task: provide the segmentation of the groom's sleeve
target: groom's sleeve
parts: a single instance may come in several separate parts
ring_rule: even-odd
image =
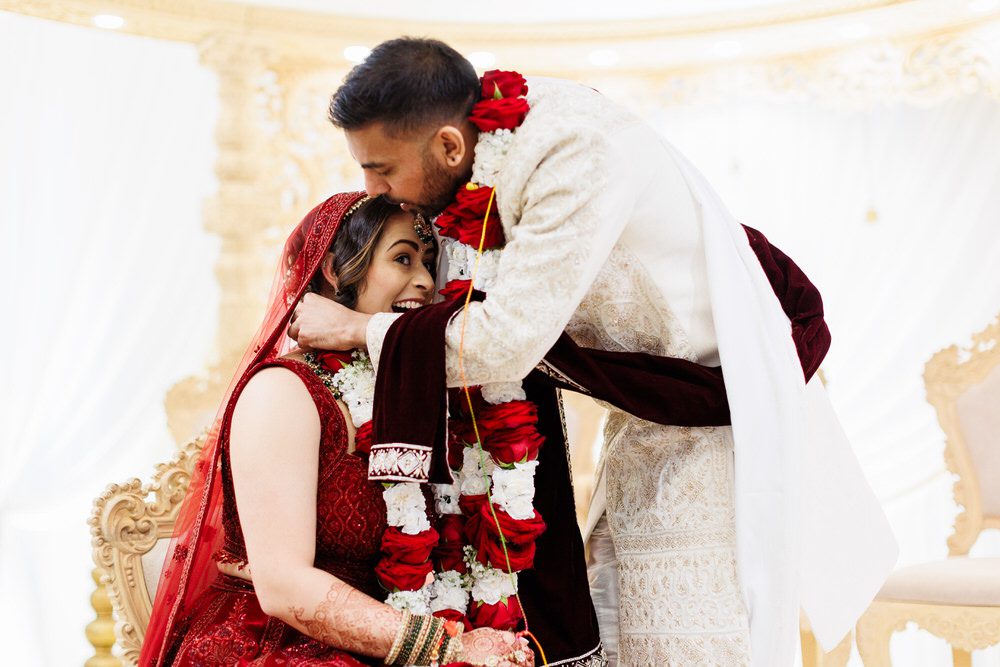
[[[650,130],[638,123],[609,134],[597,128],[562,127],[549,134],[545,147],[536,152],[524,168],[530,171],[519,194],[498,192],[498,196],[517,203],[520,214],[501,256],[498,277],[484,301],[470,304],[462,343],[462,313],[458,313],[447,328],[446,366],[449,386],[459,386],[458,351],[461,346],[467,382],[471,385],[518,381],[528,374],[557,340],[599,272],[631,216],[639,193],[649,185],[656,168],[642,156],[649,155]],[[369,351],[376,364],[384,334],[396,316],[375,315],[367,328]]]

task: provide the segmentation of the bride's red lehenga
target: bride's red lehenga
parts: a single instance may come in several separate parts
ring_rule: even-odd
[[[281,357],[292,345],[286,334],[290,316],[328,249],[340,222],[365,193],[336,194],[307,215],[287,241],[265,320],[242,360],[219,417],[206,442],[181,507],[157,591],[139,662],[140,666],[320,665],[353,666],[382,663],[378,660],[353,655],[310,638],[280,620],[266,615],[261,609],[250,581],[219,573],[218,563],[246,563],[246,552],[234,497],[228,450],[230,422],[239,393],[253,374],[265,366],[280,365],[296,373],[310,391],[321,419],[322,432],[319,452],[315,565],[376,599],[381,597],[374,571],[385,526],[385,509],[380,486],[367,480],[367,462],[347,451],[347,429],[344,417],[329,389],[307,364]]]

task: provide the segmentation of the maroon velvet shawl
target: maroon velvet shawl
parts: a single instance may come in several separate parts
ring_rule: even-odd
[[[637,353],[612,352],[579,347],[564,332],[538,366],[555,387],[577,391],[606,402],[646,420],[667,425],[692,426],[714,426],[731,424],[722,368],[704,366],[688,360]],[[376,385],[373,428],[374,443],[407,443],[443,448],[447,443],[444,329],[463,303],[460,299],[426,307],[401,316],[388,330],[382,349]],[[831,337],[824,319],[821,295],[802,270],[760,232],[745,226],[749,241],[790,323],[791,331],[806,381],[813,376],[830,347]],[[444,457],[432,456],[430,478],[438,483],[451,480]],[[476,293],[473,298],[482,299],[482,293]]]
[[[547,530],[538,540],[534,571],[521,573],[521,597],[527,618],[552,662],[577,657],[594,648],[599,641],[595,613],[590,600],[582,540],[576,525],[571,482],[555,388],[579,391],[646,420],[667,425],[710,426],[731,424],[722,370],[682,359],[581,348],[565,332],[525,382],[528,397],[539,406],[540,428],[546,438],[536,475],[536,507],[546,520]],[[374,444],[409,444],[432,448],[429,480],[440,484],[452,481],[447,464],[447,401],[444,336],[447,324],[463,304],[462,298],[403,314],[390,328],[383,343],[374,397],[373,440]],[[821,295],[798,266],[757,231],[746,227],[748,238],[790,322],[790,327],[806,380],[812,377],[830,347],[830,334],[824,320]]]

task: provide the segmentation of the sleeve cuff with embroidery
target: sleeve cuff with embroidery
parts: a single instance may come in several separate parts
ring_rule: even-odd
[[[375,313],[370,319],[366,329],[366,341],[368,352],[374,370],[377,375],[379,360],[382,348],[387,331],[400,315],[396,313]]]

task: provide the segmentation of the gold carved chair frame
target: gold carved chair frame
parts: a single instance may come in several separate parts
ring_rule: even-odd
[[[191,474],[205,439],[203,435],[186,443],[169,462],[157,465],[151,481],[145,485],[135,478],[123,484],[111,484],[104,493],[95,500],[89,523],[91,528],[95,576],[100,582],[95,601],[101,597],[101,584],[105,588],[113,613],[114,635],[100,631],[100,627],[88,628],[88,637],[94,634],[98,641],[91,640],[97,650],[96,663],[88,662],[88,667],[122,664],[109,650],[116,639],[126,664],[136,664],[150,616],[153,594],[148,582],[156,583],[161,568],[159,560],[172,533],[175,520],[189,483]],[[113,623],[109,617],[100,618],[93,623]],[[144,565],[143,557],[148,555],[150,561]]]
[[[950,557],[966,557],[983,529],[1000,528],[1000,516],[988,514],[984,511],[980,480],[961,423],[958,407],[959,399],[971,388],[985,381],[1000,364],[1000,316],[990,325],[972,337],[971,345],[964,350],[955,344],[935,354],[925,366],[924,379],[928,402],[935,408],[938,420],[946,438],[944,457],[947,468],[956,478],[953,489],[955,501],[961,508],[955,519],[954,531],[947,541]],[[971,651],[984,649],[1000,642],[1000,606],[983,606],[922,602],[896,601],[877,597],[858,624],[856,633],[859,652],[866,667],[887,667],[891,665],[889,642],[892,634],[912,623],[950,643],[955,667],[971,667]]]

